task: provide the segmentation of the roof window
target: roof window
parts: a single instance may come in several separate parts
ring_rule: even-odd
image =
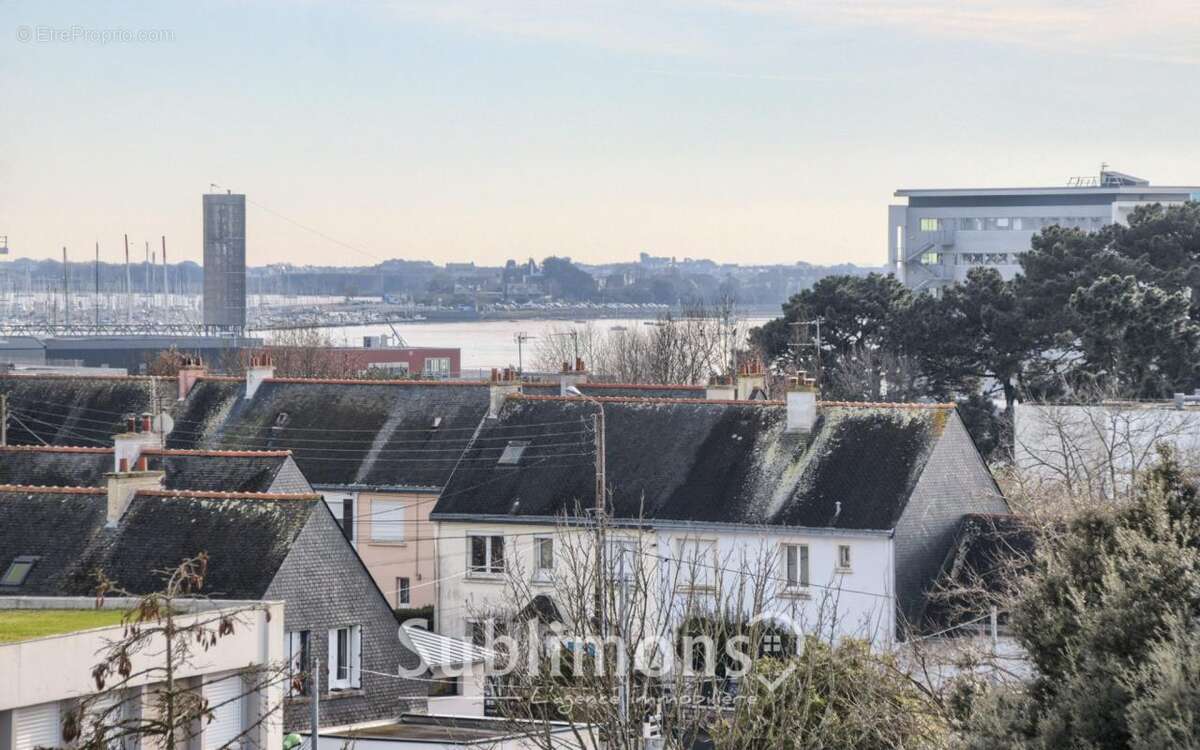
[[[18,556],[12,561],[3,575],[0,579],[0,587],[18,587],[24,584],[32,568],[39,558],[35,556]]]
[[[510,440],[507,444],[498,460],[498,465],[516,465],[518,464],[525,449],[530,445],[530,441],[522,441]]]

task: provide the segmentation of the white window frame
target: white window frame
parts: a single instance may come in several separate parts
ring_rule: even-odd
[[[361,625],[349,625],[328,630],[327,675],[327,682],[330,691],[344,690],[361,688],[361,662],[362,644]],[[345,634],[345,650],[346,664],[341,663],[343,652],[339,643],[344,632]]]
[[[411,605],[411,578],[407,576],[396,577],[396,601],[398,607]]]
[[[428,357],[424,359],[423,372],[426,375],[441,376],[448,376],[450,373],[450,357]]]
[[[534,537],[533,544],[533,580],[540,582],[549,582],[553,577],[555,559],[554,536],[547,535]],[[543,565],[542,554],[544,544],[550,546],[550,563],[548,567]]]
[[[783,561],[783,576],[786,589],[793,591],[805,591],[809,589],[811,581],[811,551],[807,543],[783,543],[782,557]],[[794,553],[795,560],[791,559]]]
[[[474,532],[467,535],[467,547],[466,551],[467,575],[472,578],[494,579],[503,575],[506,568],[506,546],[504,534],[492,532]],[[474,539],[483,537],[484,541],[485,562],[483,568],[479,570],[474,564],[473,559]],[[495,565],[494,540],[500,538],[501,550],[500,554],[499,565]]]
[[[922,217],[919,221],[920,232],[933,232],[940,231],[942,227],[942,220],[934,217]]]
[[[718,568],[718,542],[715,538],[703,537],[683,537],[676,540],[676,550],[678,563],[680,567],[680,581],[684,591],[713,591],[716,587],[717,578],[720,572]],[[703,557],[709,557],[706,565]]]
[[[853,558],[850,544],[839,544],[837,548],[837,568],[839,572],[847,572],[851,570]]]
[[[405,538],[407,509],[411,501],[387,498],[371,498],[371,543],[400,544],[405,543]]]
[[[306,635],[308,642],[308,649],[312,649],[312,642],[311,631],[303,630],[286,632],[286,644],[289,669],[288,696],[303,696],[308,694],[308,687],[312,681],[304,680],[304,690],[296,690],[294,683],[296,677],[308,671],[310,664],[303,661],[304,654],[303,643]]]

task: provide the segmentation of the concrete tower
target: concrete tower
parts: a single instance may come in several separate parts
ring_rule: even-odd
[[[223,194],[204,194],[203,199],[203,268],[204,272],[203,321],[206,330],[213,333],[242,333],[246,324],[245,222],[245,195],[227,193]]]

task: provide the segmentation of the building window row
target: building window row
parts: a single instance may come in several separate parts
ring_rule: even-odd
[[[1101,216],[1083,217],[1064,216],[1062,217],[978,217],[937,220],[942,223],[957,221],[957,229],[964,231],[1035,231],[1055,225],[1068,228],[1076,228],[1094,231],[1103,227],[1107,221]],[[923,226],[926,220],[922,219],[922,231],[926,231]]]
[[[960,264],[969,265],[1005,265],[1016,262],[1016,258],[1020,253],[959,253],[958,255]]]

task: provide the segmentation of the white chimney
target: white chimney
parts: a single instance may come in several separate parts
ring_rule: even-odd
[[[742,364],[738,371],[735,382],[735,398],[739,400],[747,400],[751,399],[756,389],[761,390],[765,397],[766,383],[766,378],[761,366],[756,362]]]
[[[113,471],[119,473],[135,470],[140,460],[144,461],[143,450],[147,448],[159,448],[162,444],[162,435],[153,430],[153,421],[150,414],[143,414],[140,418],[132,416],[126,418],[127,432],[113,436],[114,452],[114,460]]]
[[[514,370],[507,368],[500,370],[493,368],[491,372],[489,407],[487,417],[491,419],[498,418],[505,400],[509,395],[521,393],[521,383],[518,375]]]
[[[710,379],[705,391],[705,396],[706,400],[734,400],[736,397],[736,391],[732,376],[724,375],[726,376],[714,375]]]
[[[560,374],[560,396],[566,396],[570,395],[568,389],[572,387],[577,387],[582,384],[587,382],[587,372],[582,359],[576,358],[573,368],[570,363],[564,362]]]
[[[246,371],[246,378],[245,399],[252,399],[262,382],[274,376],[274,369],[273,362],[268,355],[253,355]]]
[[[786,396],[786,428],[788,432],[811,432],[817,419],[817,397],[815,384],[802,378],[795,378],[790,380]]]
[[[115,527],[135,495],[139,490],[154,489],[163,489],[164,472],[158,471],[137,470],[139,471],[115,472],[106,474],[107,484],[107,503],[106,526]]]

